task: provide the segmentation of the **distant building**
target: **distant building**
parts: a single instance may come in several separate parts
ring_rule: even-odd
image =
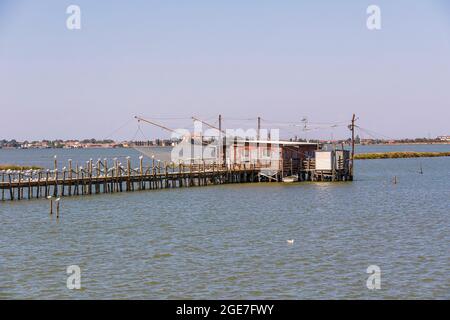
[[[80,142],[76,140],[68,140],[64,142],[64,148],[73,149],[78,148],[82,148],[82,146]]]
[[[448,135],[444,135],[446,136],[439,136],[438,135],[437,140],[448,142],[450,142],[450,136]]]

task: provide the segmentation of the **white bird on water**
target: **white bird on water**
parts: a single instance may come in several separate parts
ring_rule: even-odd
[[[291,245],[294,244],[294,239],[291,239],[287,240],[287,243]]]

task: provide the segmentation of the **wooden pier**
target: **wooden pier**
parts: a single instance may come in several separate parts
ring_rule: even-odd
[[[69,160],[69,166],[60,170],[56,169],[50,170],[35,170],[19,171],[5,170],[0,173],[0,184],[1,200],[17,200],[38,198],[87,195],[151,189],[158,189],[213,185],[217,184],[253,182],[258,181],[258,172],[254,166],[245,164],[228,166],[216,164],[193,164],[189,165],[158,162],[152,166],[144,168],[141,156],[139,168],[132,168],[128,157],[126,168],[115,161],[110,169],[106,160],[102,161],[98,160],[95,166],[91,159],[85,168],[79,167],[72,168],[72,164]]]
[[[348,180],[347,172],[336,170],[332,172],[315,170],[315,159],[309,159],[298,162],[290,162],[283,165],[284,169],[274,176],[270,177],[264,174],[264,168],[260,165],[249,163],[238,164],[198,163],[186,165],[182,163],[178,164],[152,160],[152,165],[144,167],[142,155],[139,159],[139,168],[132,168],[129,156],[125,167],[116,158],[109,168],[107,159],[99,160],[95,163],[91,160],[86,163],[85,167],[77,166],[73,167],[70,159],[67,166],[58,171],[56,157],[54,163],[54,169],[40,170],[0,170],[0,193],[1,200],[17,200],[37,198],[75,196],[157,189],[176,188],[234,183],[264,182],[281,181],[285,175],[297,175],[299,181],[339,181]]]

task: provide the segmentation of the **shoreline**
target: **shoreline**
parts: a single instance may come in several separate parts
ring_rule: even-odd
[[[407,151],[403,152],[385,152],[365,153],[355,154],[354,160],[362,160],[383,159],[387,159],[410,158],[415,158],[438,157],[450,157],[450,152],[412,152]]]

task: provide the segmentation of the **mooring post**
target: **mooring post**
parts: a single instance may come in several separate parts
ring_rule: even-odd
[[[72,194],[72,159],[69,159],[68,162],[69,170],[68,177],[69,181],[68,186],[68,193],[70,197]]]
[[[77,162],[75,169],[76,168],[75,170],[76,180],[74,193],[77,195],[79,195],[79,167]]]
[[[58,198],[55,200],[56,206],[56,218],[59,218],[60,200],[60,198]]]
[[[183,180],[182,165],[181,160],[179,160],[178,167],[178,186],[181,187],[183,186]]]
[[[124,171],[121,162],[118,162],[118,171],[117,176],[118,174],[119,191],[122,192],[123,190],[123,176],[124,178],[123,171]]]
[[[150,181],[149,186],[150,189],[154,189],[155,174],[154,159],[154,155],[151,156],[152,161],[151,168],[151,177]]]
[[[54,186],[53,191],[55,198],[57,195],[57,155],[54,155]]]
[[[79,169],[81,176],[80,182],[81,186],[81,194],[84,195],[86,193],[85,188],[86,190],[84,179],[84,173],[85,171],[81,165],[80,167],[80,171]]]
[[[353,114],[350,127],[351,133],[351,158],[350,177],[349,176],[351,182],[353,180],[354,168],[354,163],[355,145],[355,135],[354,137],[355,131],[355,123],[356,119],[355,118],[355,114]]]
[[[92,194],[92,186],[93,168],[93,162],[92,157],[87,163],[88,175],[89,179],[88,188],[88,193],[91,194]]]
[[[128,192],[129,191],[131,190],[131,166],[130,157],[128,156],[126,157],[127,161],[127,185],[126,187]]]
[[[161,162],[158,158],[157,160],[157,164],[158,180],[158,186],[159,188],[163,188],[161,172]]]
[[[105,193],[109,192],[108,191],[108,186],[107,182],[108,174],[108,167],[107,158],[104,158],[103,167],[104,173],[103,178],[104,176],[103,191]]]
[[[10,196],[10,200],[14,200],[14,194],[12,186],[12,182],[11,173],[8,173],[9,186]]]
[[[61,195],[64,196],[65,194],[65,183],[66,171],[66,167],[63,167],[63,178],[61,190]]]
[[[203,185],[207,185],[207,181],[206,170],[206,164],[204,159],[203,162]]]
[[[100,193],[100,186],[99,182],[100,174],[100,168],[101,162],[100,158],[98,158],[96,168],[96,173],[95,190],[96,194]]]
[[[50,209],[49,214],[52,215],[53,213],[53,201],[52,196],[47,196],[47,198],[50,202]]]
[[[140,175],[139,190],[145,189],[145,185],[143,185],[143,173],[144,175],[143,168],[143,157],[141,154],[139,157],[139,169]]]
[[[193,167],[192,160],[189,165],[188,181],[188,183],[189,181],[188,186],[191,187],[193,183],[192,178],[192,165]]]
[[[168,162],[164,162],[165,170],[165,188],[168,188],[169,186],[168,172],[168,168],[169,164]]]
[[[31,199],[32,198],[32,194],[31,179],[32,171],[29,172],[30,175],[28,177],[28,199]]]
[[[54,185],[53,192],[55,197],[59,196],[58,195],[58,169],[53,170],[55,171],[55,176]]]
[[[2,173],[2,185],[4,185],[5,179],[4,175],[5,177],[5,174],[3,170],[1,171]],[[4,191],[4,188],[2,188],[2,202],[5,198]]]
[[[49,169],[47,169],[46,172],[45,188],[45,197],[48,197],[49,196],[48,189],[49,172]]]
[[[40,183],[41,179],[40,181],[41,177],[41,172],[39,169],[38,173],[37,188],[36,193],[36,197],[38,198],[40,197],[41,181]]]
[[[117,186],[117,174],[118,176],[117,170],[118,166],[117,162],[117,158],[114,158],[113,161],[112,179],[113,192],[117,192],[118,191]]]
[[[18,175],[18,184],[17,191],[18,189],[17,199],[20,200],[21,198],[21,173],[19,170]]]

